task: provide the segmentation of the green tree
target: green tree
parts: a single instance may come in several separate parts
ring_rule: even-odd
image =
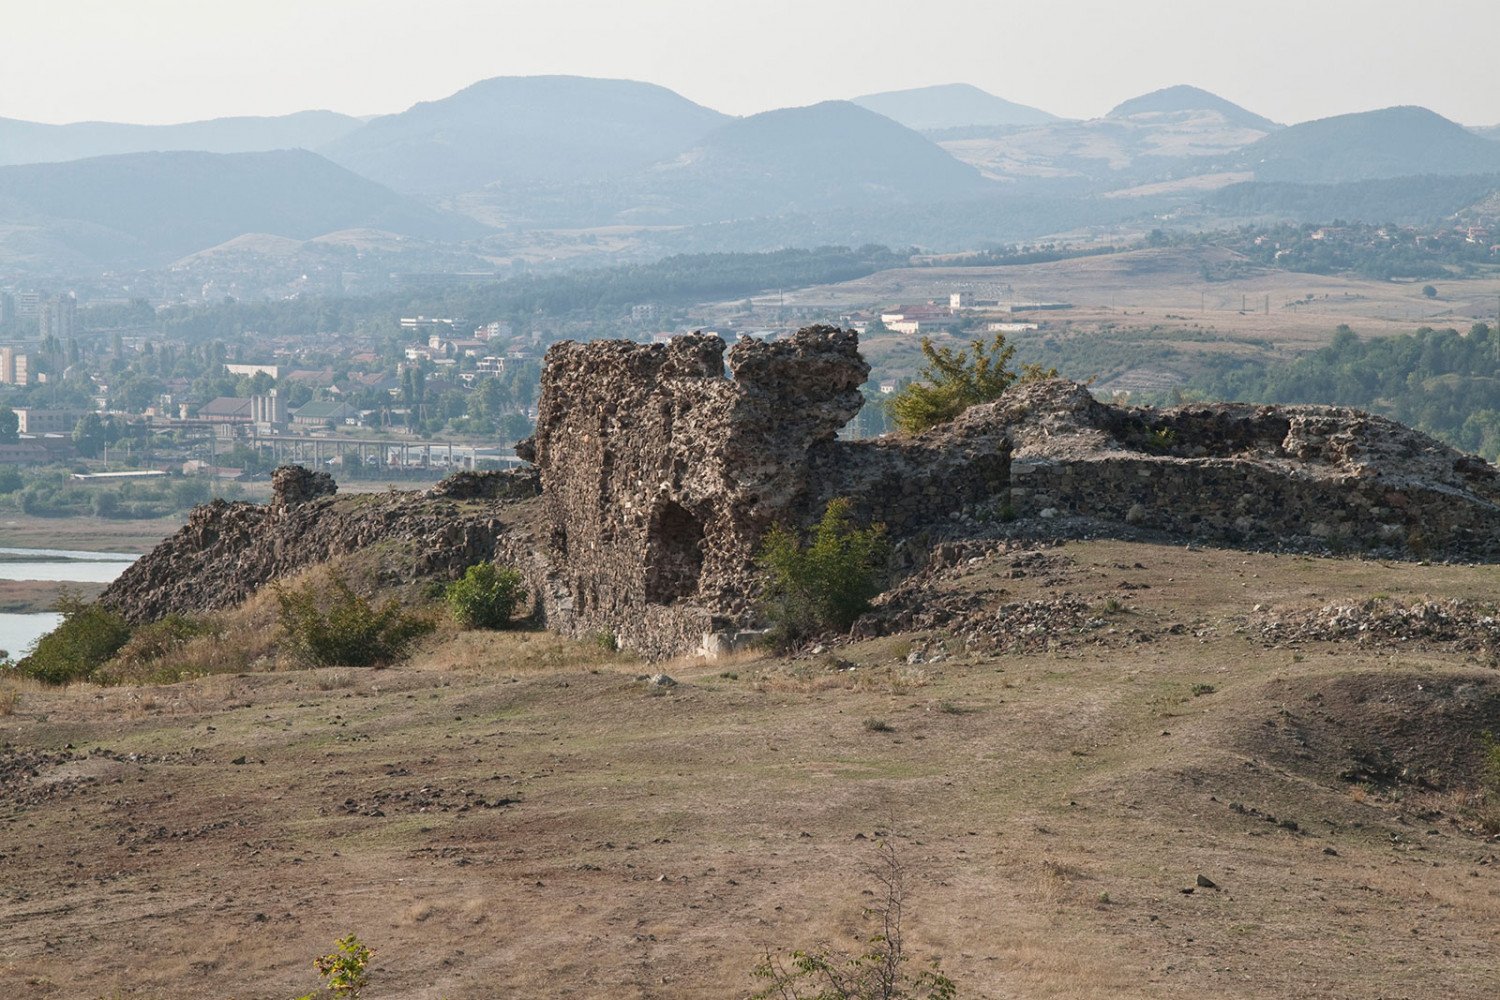
[[[13,409],[6,407],[0,407],[0,443],[15,443],[19,438],[19,418]]]
[[[72,433],[72,438],[79,454],[86,458],[96,458],[108,442],[105,423],[98,413],[87,413],[78,420]]]
[[[1009,366],[1016,349],[1008,344],[1003,335],[997,333],[990,344],[976,338],[968,351],[934,346],[930,338],[923,338],[920,346],[926,362],[918,378],[900,391],[888,404],[897,429],[909,434],[917,433],[954,419],[970,406],[995,400],[1018,380],[1056,377],[1057,371],[1036,365],[1023,365],[1019,373]]]
[[[854,524],[851,501],[842,497],[830,501],[810,540],[805,545],[796,531],[777,525],[766,535],[757,562],[766,575],[762,608],[772,625],[773,639],[783,647],[800,642],[824,630],[847,631],[880,591],[889,551],[883,525],[861,528]]]
[[[513,568],[497,566],[489,561],[469,566],[463,577],[447,586],[444,597],[454,618],[462,627],[473,629],[501,629],[507,627],[518,606],[525,600],[526,592],[521,574]]]

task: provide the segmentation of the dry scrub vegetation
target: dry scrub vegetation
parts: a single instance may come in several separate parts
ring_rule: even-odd
[[[1056,570],[1019,577],[992,559],[934,577],[934,600],[953,593],[996,608],[1063,597],[1114,610],[1095,628],[1012,653],[929,634],[883,637],[791,660],[756,654],[648,665],[605,647],[533,631],[467,632],[445,624],[389,669],[289,669],[274,648],[275,603],[265,594],[156,659],[131,651],[139,677],[213,673],[171,683],[48,687],[6,679],[0,717],[0,994],[18,998],[153,998],[216,995],[284,1000],[312,986],[310,961],[350,931],[375,950],[366,997],[734,997],[757,991],[756,964],[789,948],[851,952],[871,936],[865,865],[888,842],[905,863],[904,948],[918,960],[938,956],[962,997],[1492,997],[1500,899],[1500,847],[1483,818],[1489,770],[1481,730],[1500,707],[1500,680],[1484,652],[1412,643],[1278,642],[1261,637],[1255,604],[1284,614],[1377,595],[1485,599],[1500,590],[1497,567],[1398,565],[1092,541],[1048,550]]]

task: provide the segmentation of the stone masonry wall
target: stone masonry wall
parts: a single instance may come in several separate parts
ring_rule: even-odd
[[[862,404],[859,388],[869,375],[852,332],[812,327],[781,343],[742,340],[727,352],[718,337],[695,335],[648,347],[619,342],[553,345],[546,358],[536,435],[527,447],[540,472],[544,503],[550,523],[549,554],[567,593],[546,610],[553,626],[574,634],[611,632],[625,647],[662,655],[693,644],[723,616],[738,618],[748,614],[753,553],[761,535],[774,522],[800,516],[810,491],[811,449],[829,443]]]
[[[953,422],[911,438],[853,442],[835,439],[862,402],[857,390],[868,374],[853,333],[817,326],[775,345],[743,340],[729,351],[726,379],[722,341],[698,335],[648,347],[621,342],[558,345],[548,352],[535,450],[551,534],[547,553],[556,574],[548,612],[554,625],[571,633],[610,632],[626,647],[661,656],[695,647],[703,633],[753,622],[754,553],[766,529],[777,521],[806,525],[836,496],[849,496],[862,518],[883,522],[897,538],[939,527],[952,532],[952,515],[977,509],[1030,521],[1082,517],[1102,531],[1129,526],[1212,543],[1381,551],[1390,555],[1500,559],[1500,484],[1492,467],[1392,421],[1344,408],[1225,405],[1146,410],[1100,404],[1083,386],[1060,379],[1022,384],[996,402],[973,407]]]

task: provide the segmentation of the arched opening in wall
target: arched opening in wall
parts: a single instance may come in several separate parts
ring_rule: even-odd
[[[646,566],[645,597],[649,603],[670,604],[680,599],[694,596],[698,590],[703,560],[704,527],[698,518],[676,502],[669,501],[658,510],[651,519],[646,546]]]

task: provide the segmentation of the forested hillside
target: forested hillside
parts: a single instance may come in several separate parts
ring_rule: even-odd
[[[1282,403],[1327,403],[1359,407],[1393,417],[1492,460],[1500,456],[1500,334],[1482,322],[1463,335],[1455,330],[1423,327],[1409,335],[1362,340],[1347,326],[1340,326],[1331,345],[1286,366],[1268,366],[1259,361],[1245,363],[1209,378],[1203,386],[1211,398]]]

